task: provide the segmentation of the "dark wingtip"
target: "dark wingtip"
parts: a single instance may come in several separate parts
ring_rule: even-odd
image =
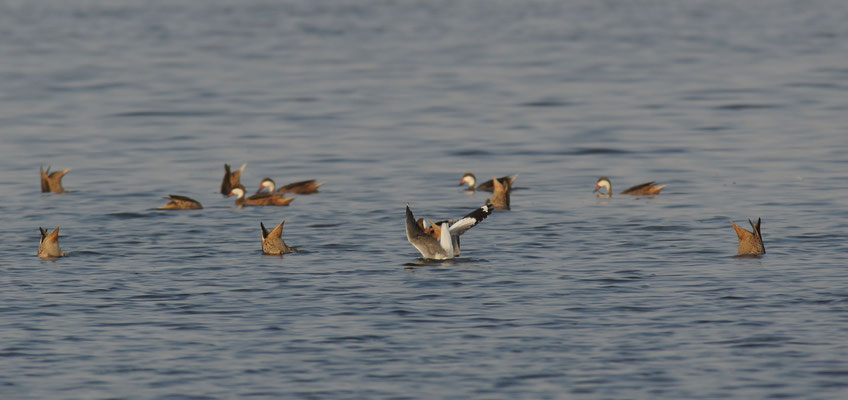
[[[261,229],[262,231],[262,235],[263,239],[267,237],[268,235],[268,231],[262,222],[260,222]]]

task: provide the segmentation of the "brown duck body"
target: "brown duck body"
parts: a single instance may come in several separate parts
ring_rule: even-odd
[[[296,198],[289,198],[274,194],[265,193],[255,194],[245,199],[245,189],[243,185],[240,184],[231,190],[230,195],[236,195],[235,204],[240,207],[247,205],[252,206],[287,206]]]
[[[50,172],[50,167],[48,166],[46,172],[42,166],[40,171],[41,179],[41,191],[43,192],[62,193],[66,191],[63,188],[61,180],[72,169],[66,169],[58,171]]]
[[[326,182],[318,182],[314,179],[301,181],[288,184],[277,189],[274,180],[267,177],[262,180],[259,188],[257,192],[258,193],[266,188],[272,193],[283,194],[288,193],[301,194],[305,195],[319,193],[319,188]]]
[[[260,224],[262,231],[262,248],[263,254],[272,255],[281,255],[291,253],[292,249],[285,244],[281,237],[285,220],[284,218],[279,225],[269,232],[261,221]]]
[[[654,195],[658,194],[663,190],[666,185],[656,185],[654,181],[649,182],[634,186],[623,191],[619,194],[634,195]]]
[[[231,169],[230,165],[225,163],[225,173],[222,181],[221,188],[221,194],[228,196],[233,188],[240,184],[240,177],[246,167],[246,164],[244,164],[237,170],[233,172]]]
[[[738,255],[761,255],[766,253],[763,242],[761,232],[761,218],[755,225],[749,218],[749,222],[754,230],[748,231],[740,227],[732,221],[730,221],[738,237]]]
[[[510,210],[510,197],[512,184],[510,178],[506,179],[494,179],[493,183],[494,188],[493,195],[486,201],[491,203],[496,210]]]
[[[244,204],[248,205],[257,206],[287,206],[296,198],[289,198],[278,195],[273,194],[269,194],[259,193],[251,196],[244,200]]]
[[[284,186],[276,190],[276,193],[282,194],[286,193],[305,194],[313,194],[319,192],[318,188],[326,182],[316,182],[313,178],[312,180],[308,180],[291,183]]]
[[[176,195],[169,195],[168,197],[164,197],[164,199],[171,200],[163,206],[156,208],[163,210],[195,210],[203,208],[201,204],[197,201],[188,197],[184,196]]]
[[[58,236],[60,228],[57,226],[54,231],[49,233],[44,229],[40,227],[39,228],[41,235],[41,239],[39,244],[38,253],[38,258],[54,258],[66,256],[67,254],[61,251],[58,240]]]

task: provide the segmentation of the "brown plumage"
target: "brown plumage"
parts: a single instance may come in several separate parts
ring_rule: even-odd
[[[323,185],[325,182],[316,183],[315,179],[301,181],[288,184],[276,189],[275,182],[270,178],[266,177],[261,182],[260,187],[257,192],[258,193],[266,188],[272,193],[282,194],[288,193],[301,194],[313,194],[319,192],[319,187]]]
[[[169,195],[168,197],[164,197],[164,199],[171,200],[163,206],[156,208],[163,210],[195,210],[203,208],[201,204],[197,201],[188,197],[184,196],[176,195]]]
[[[761,230],[761,219],[758,217],[758,221],[755,225],[749,218],[748,220],[754,231],[748,231],[738,226],[732,221],[730,221],[738,237],[738,255],[761,255],[766,253],[762,239]]]
[[[50,167],[45,171],[42,165],[40,170],[41,174],[41,191],[43,192],[62,193],[66,191],[63,188],[61,180],[71,169],[66,169],[58,171],[50,172]]]
[[[656,185],[654,181],[649,182],[634,186],[619,193],[621,194],[641,196],[646,195],[658,195],[667,185]],[[606,177],[600,177],[596,183],[595,192],[599,192],[598,197],[612,197],[611,181]],[[607,189],[605,193],[599,191],[603,188]]]
[[[66,256],[67,254],[61,251],[58,240],[58,235],[60,229],[58,225],[53,232],[49,233],[44,229],[40,227],[39,228],[41,235],[41,239],[39,244],[38,253],[38,258],[53,258]]]
[[[493,182],[494,189],[492,197],[486,201],[489,202],[493,205],[496,210],[510,210],[511,180],[507,179],[494,179]]]
[[[221,188],[221,194],[229,196],[232,189],[233,188],[240,184],[240,177],[246,167],[246,164],[244,164],[237,170],[231,173],[231,169],[230,165],[225,163],[225,173],[222,181]]]
[[[263,254],[272,255],[281,255],[291,253],[293,250],[287,246],[281,237],[285,220],[284,218],[279,225],[269,232],[261,221],[260,224],[262,231],[262,248]]]
[[[441,231],[441,227],[436,223],[430,220],[425,221],[424,218],[419,218],[417,222],[418,226],[420,227],[422,231],[425,235],[429,236],[438,241],[440,239]]]
[[[230,191],[230,196],[234,195],[237,196],[235,203],[238,207],[242,207],[246,205],[255,206],[287,206],[296,198],[287,198],[276,194],[262,193],[253,195],[245,199],[245,189],[243,185],[239,184]]]

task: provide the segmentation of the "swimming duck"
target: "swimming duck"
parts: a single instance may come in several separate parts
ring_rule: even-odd
[[[621,194],[642,196],[640,195],[658,195],[667,185],[656,185],[654,181],[649,182],[634,186],[619,193]],[[598,179],[594,192],[598,192],[598,197],[612,197],[611,183],[608,177],[602,177]],[[601,192],[601,189],[606,189],[605,192]]]
[[[493,180],[489,180],[482,183],[475,188],[476,180],[476,176],[472,173],[468,172],[463,176],[459,186],[468,184],[468,190],[471,191],[477,190],[493,192],[494,190],[494,185]],[[507,176],[496,178],[501,181],[505,181],[508,180],[511,188],[518,175],[511,176]]]
[[[408,241],[420,252],[423,258],[441,260],[453,258],[460,255],[460,235],[461,235],[484,219],[493,212],[494,208],[491,204],[487,203],[461,218],[453,221],[442,221],[428,225],[424,220],[416,221],[408,204],[406,208],[406,232]]]
[[[188,197],[179,195],[169,195],[168,197],[164,197],[164,199],[170,200],[166,205],[156,208],[162,210],[188,210],[203,209],[202,205],[197,201]]]
[[[269,232],[261,221],[260,222],[262,238],[262,248],[263,254],[272,255],[281,255],[291,253],[292,249],[287,246],[281,237],[285,220],[284,218],[279,225]]]
[[[287,206],[296,198],[287,198],[280,195],[265,193],[255,194],[245,199],[245,189],[243,185],[239,184],[230,191],[230,196],[237,196],[235,203],[238,207],[243,207],[244,205],[257,206]]]
[[[62,185],[61,180],[71,169],[66,169],[58,171],[50,172],[50,167],[45,171],[42,165],[40,170],[41,174],[41,191],[44,192],[61,193],[65,192]]]
[[[748,220],[754,231],[749,231],[742,228],[737,225],[732,221],[730,221],[738,237],[738,255],[761,255],[766,253],[762,240],[761,229],[761,219],[758,217],[758,221],[755,225],[749,218]]]
[[[314,179],[310,180],[306,180],[292,183],[283,186],[276,190],[276,193],[281,194],[287,193],[304,194],[311,194],[318,193],[318,188],[324,184],[325,182],[316,183]],[[267,188],[270,193],[275,193],[275,189],[276,187],[274,181],[270,178],[267,177],[262,180],[257,193],[261,192],[263,189]]]
[[[494,188],[493,195],[486,201],[491,203],[496,210],[510,210],[510,205],[511,183],[509,179],[493,179],[493,184]]]
[[[230,195],[232,188],[240,184],[240,177],[246,167],[246,163],[242,165],[239,169],[232,173],[230,165],[225,163],[225,174],[222,181],[221,188],[221,194],[228,196]]]
[[[40,227],[39,228],[41,235],[41,239],[39,244],[38,253],[38,258],[54,258],[66,256],[68,255],[60,250],[58,239],[58,235],[60,229],[58,225],[54,230],[55,231],[49,233],[44,229]]]

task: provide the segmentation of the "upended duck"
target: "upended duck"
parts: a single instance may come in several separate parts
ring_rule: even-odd
[[[39,227],[41,237],[37,253],[39,258],[54,258],[67,256],[68,255],[60,250],[58,236],[60,228],[58,225],[53,231],[49,233],[43,228]]]
[[[240,184],[240,177],[246,167],[246,163],[241,166],[238,170],[232,172],[230,165],[225,163],[225,173],[222,182],[220,191],[222,195],[229,196],[233,188]]]
[[[619,193],[619,194],[640,196],[649,195],[657,195],[668,185],[656,185],[655,180],[631,187]],[[594,192],[598,192],[597,197],[611,197],[613,193],[611,187],[611,183],[608,177],[602,177],[597,180]]]
[[[737,225],[732,221],[730,221],[738,237],[738,255],[761,255],[766,253],[763,242],[761,232],[761,219],[758,217],[758,221],[755,225],[749,218],[748,220],[754,230],[750,231],[746,230]]]
[[[284,218],[281,223],[269,232],[261,221],[260,221],[262,240],[262,250],[263,254],[272,255],[281,255],[290,253],[294,250],[287,246],[281,237],[285,220]]]
[[[494,189],[493,194],[486,202],[493,205],[496,210],[510,210],[510,197],[512,188],[511,179],[494,179],[493,182]]]
[[[41,192],[61,193],[65,192],[61,180],[72,169],[67,169],[51,172],[49,165],[45,172],[43,165],[40,169],[41,183]]]
[[[420,252],[423,258],[440,260],[451,259],[460,255],[460,236],[483,220],[494,211],[494,207],[488,202],[460,219],[451,221],[428,222],[423,219],[417,222],[408,204],[406,208],[406,233],[408,241]]]

